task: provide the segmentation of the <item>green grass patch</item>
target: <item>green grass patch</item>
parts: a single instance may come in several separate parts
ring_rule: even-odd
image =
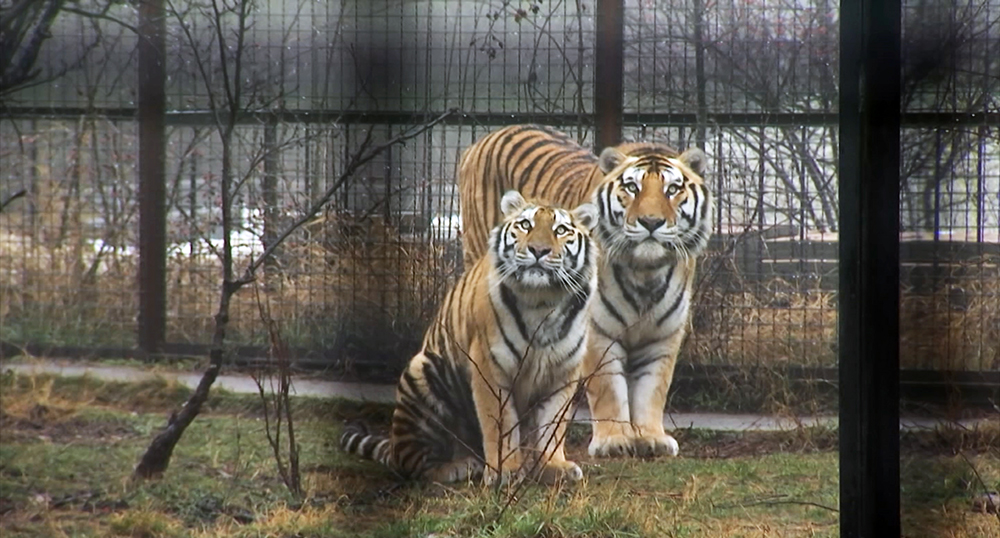
[[[835,431],[816,429],[777,434],[727,434],[690,430],[677,431],[683,456],[652,461],[621,459],[595,461],[585,456],[588,428],[574,425],[570,430],[568,454],[585,468],[583,483],[556,488],[536,486],[495,490],[476,484],[441,485],[401,482],[387,469],[340,454],[336,445],[343,419],[363,418],[375,426],[388,426],[390,407],[308,398],[294,398],[305,497],[291,497],[278,476],[255,396],[214,393],[207,412],[193,423],[176,449],[169,469],[161,480],[130,484],[129,473],[155,432],[165,424],[166,414],[186,398],[188,391],[161,380],[142,383],[108,383],[90,378],[63,378],[4,375],[0,380],[0,535],[11,536],[429,537],[565,537],[838,536],[838,473]],[[982,489],[1000,489],[1000,460],[994,443],[976,442],[966,433],[959,453],[948,452],[940,432],[911,450],[902,460],[904,524],[908,536],[994,536],[1000,529],[996,516],[972,512],[969,499]]]

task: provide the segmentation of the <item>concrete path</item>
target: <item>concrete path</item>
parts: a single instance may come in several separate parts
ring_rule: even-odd
[[[26,375],[46,373],[68,377],[89,375],[94,378],[107,381],[135,382],[158,378],[173,380],[182,385],[193,389],[199,383],[202,374],[158,370],[152,371],[134,367],[85,364],[77,361],[34,360],[30,362],[0,362],[0,372],[12,371]],[[737,432],[742,431],[783,431],[820,425],[837,427],[837,416],[817,416],[795,417],[748,414],[701,413],[668,413],[665,417],[665,426],[669,429],[683,429],[687,428]],[[394,401],[395,389],[393,385],[354,383],[299,378],[294,381],[292,391],[296,396],[339,397],[359,401],[390,403]],[[248,375],[227,375],[218,376],[214,386],[236,393],[257,393],[257,387]],[[900,423],[901,430],[933,428],[943,422],[936,419],[924,417],[903,417]],[[961,420],[957,423],[972,428],[976,423],[999,420],[995,418]],[[574,420],[586,422],[589,418],[589,412],[585,407],[575,411]]]
[[[48,373],[68,377],[88,375],[98,380],[111,381],[136,382],[158,378],[174,380],[181,385],[193,389],[199,384],[202,374],[159,370],[147,370],[135,367],[98,365],[75,362],[47,361],[34,361],[23,363],[0,362],[0,372],[11,370],[17,373],[30,374]],[[294,379],[292,387],[292,395],[327,397],[336,396],[359,401],[386,402],[394,402],[395,386],[383,385],[312,380],[303,378]],[[213,386],[237,393],[258,393],[258,388],[249,375],[230,375],[224,374],[218,376]]]

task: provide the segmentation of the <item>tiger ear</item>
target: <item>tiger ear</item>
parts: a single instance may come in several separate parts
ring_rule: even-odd
[[[572,215],[577,222],[588,230],[593,230],[597,225],[599,216],[597,208],[593,203],[583,203],[572,211]]]
[[[625,160],[626,155],[614,147],[606,147],[601,153],[599,159],[599,165],[603,173],[608,174]]]
[[[521,194],[515,190],[510,190],[503,195],[500,203],[500,207],[504,217],[509,217],[515,212],[523,208],[527,203]]]
[[[683,152],[679,157],[679,160],[684,163],[693,171],[701,177],[708,166],[707,157],[703,151],[696,147],[692,147]]]

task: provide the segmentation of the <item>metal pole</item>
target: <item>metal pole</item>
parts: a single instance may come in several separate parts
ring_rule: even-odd
[[[694,0],[693,6],[694,26],[696,78],[697,122],[695,134],[695,143],[700,149],[705,150],[707,141],[707,117],[708,113],[707,96],[707,82],[705,69],[704,38],[704,0]]]
[[[624,0],[597,0],[594,84],[594,105],[596,129],[595,142],[598,150],[620,143],[622,135],[623,99],[623,24]]]
[[[845,0],[841,1],[840,136],[839,186],[840,192],[840,278],[838,319],[840,416],[840,520],[842,537],[874,538],[899,535],[899,304],[900,33],[900,0]]]
[[[164,48],[165,24],[163,0],[142,0],[139,9],[138,72],[139,174],[139,250],[140,256],[138,276],[139,300],[138,325],[138,346],[144,353],[155,353],[160,349],[165,337],[166,300],[165,165],[165,57]]]
[[[263,149],[265,153],[263,161],[264,174],[262,180],[261,192],[263,204],[263,232],[262,245],[266,249],[277,240],[281,211],[279,207],[278,180],[280,173],[280,164],[278,142],[278,118],[271,116],[264,125],[264,142]],[[267,289],[271,290],[276,280],[278,269],[277,250],[273,255],[264,260],[264,281]]]

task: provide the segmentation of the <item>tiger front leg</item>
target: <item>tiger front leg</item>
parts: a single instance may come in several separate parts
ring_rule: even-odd
[[[631,426],[628,387],[622,361],[625,356],[624,348],[617,342],[592,332],[584,365],[583,373],[592,424],[592,438],[587,451],[591,456],[602,457],[627,455],[631,453],[633,432]]]
[[[485,371],[479,374],[473,373],[472,389],[477,415],[482,429],[485,466],[483,473],[483,480],[488,486],[497,482],[506,483],[515,480],[521,476],[523,462],[520,450],[520,431],[513,396],[509,389],[503,388],[492,379],[486,379]]]
[[[567,423],[571,419],[573,410],[572,401],[578,381],[578,377],[574,376],[564,387],[557,388],[552,395],[542,403],[536,413],[538,429],[534,436],[536,453],[539,455],[538,468],[536,472],[537,479],[544,484],[553,484],[566,481],[575,482],[583,478],[583,472],[576,463],[565,459],[564,447]]]
[[[640,457],[675,456],[679,453],[679,446],[676,440],[665,431],[663,423],[666,400],[673,376],[677,358],[684,335],[684,331],[677,331],[666,340],[657,355],[651,360],[634,357],[630,360],[642,361],[642,365],[630,372],[629,381],[629,399],[631,415],[634,428],[633,450],[635,455]]]

